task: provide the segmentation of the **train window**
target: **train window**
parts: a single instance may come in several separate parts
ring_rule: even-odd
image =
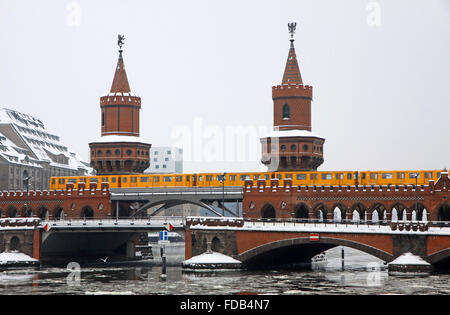
[[[170,176],[164,176],[163,181],[166,182],[172,182],[172,177]]]
[[[296,177],[297,180],[305,180],[307,179],[307,175],[305,174],[297,174]]]
[[[241,181],[245,181],[247,179],[247,175],[241,175],[240,178]]]
[[[321,179],[325,180],[329,180],[332,179],[332,174],[326,173],[321,175]]]
[[[112,183],[116,183],[116,179],[117,181],[116,177],[111,177],[111,181]]]
[[[75,178],[69,178],[68,182],[71,183],[76,184],[77,183],[77,179]]]
[[[109,182],[109,178],[105,177],[103,177],[102,180],[102,182]]]
[[[347,173],[347,179],[350,180],[352,179],[352,173]]]
[[[382,173],[382,179],[391,179],[393,178],[393,174],[391,173]]]
[[[409,178],[411,179],[416,178],[416,174],[418,179],[419,177],[420,179],[420,173],[409,173]]]
[[[54,186],[55,182],[55,179],[52,179],[52,183]],[[59,181],[59,183],[60,183],[60,182]]]
[[[137,181],[137,177],[131,177],[131,183],[136,183]]]
[[[229,180],[231,181],[235,181],[236,179],[236,175],[229,175]]]
[[[188,181],[190,181],[190,176],[186,176],[186,181],[190,182]]]
[[[198,176],[198,181],[203,181],[203,176]]]
[[[404,179],[405,178],[405,174],[401,172],[400,172],[398,173],[397,174],[397,179]]]
[[[361,178],[364,179],[366,178],[366,173],[361,173]]]
[[[279,181],[280,180],[282,179],[282,175],[281,174],[277,174],[276,177]]]
[[[98,178],[91,178],[89,182],[92,183],[98,183]]]
[[[176,180],[177,182],[181,182],[182,180],[182,176],[176,176]]]
[[[268,174],[265,175],[265,180],[269,180],[270,179],[270,175]]]
[[[343,174],[341,173],[336,173],[336,179],[338,179],[342,180],[343,178]]]
[[[140,177],[140,182],[149,182],[149,177],[147,176],[144,176]]]
[[[426,172],[424,173],[425,177],[425,178],[430,179],[428,178],[432,178],[432,173],[430,172]]]
[[[122,177],[122,181],[123,183],[127,183],[127,177]]]
[[[292,178],[292,174],[285,174],[285,178],[293,179]]]
[[[373,180],[378,178],[378,174],[376,173],[370,173],[370,179],[372,179]]]
[[[313,173],[315,174],[310,174],[310,179],[313,180],[317,180],[317,174]]]

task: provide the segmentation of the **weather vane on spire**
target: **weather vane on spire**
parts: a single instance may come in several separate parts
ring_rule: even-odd
[[[122,50],[122,46],[124,45],[125,36],[124,35],[120,35],[119,33],[118,38],[118,45],[120,49],[121,50]]]
[[[290,35],[291,35],[291,38],[292,40],[295,33],[296,27],[296,23],[288,23],[288,27]]]

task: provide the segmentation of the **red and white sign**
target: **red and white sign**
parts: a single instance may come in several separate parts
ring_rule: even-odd
[[[172,224],[168,223],[165,223],[164,226],[165,227],[168,232],[169,230],[169,232],[173,230],[173,228],[174,228]]]
[[[317,233],[310,233],[310,241],[319,241],[319,234]]]
[[[51,228],[51,225],[50,224],[46,224],[44,227],[44,229],[47,233]]]

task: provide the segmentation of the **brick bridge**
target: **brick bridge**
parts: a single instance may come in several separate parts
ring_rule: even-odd
[[[303,262],[309,262],[312,257],[324,251],[339,245],[357,249],[374,256],[386,262],[390,262],[403,253],[410,252],[423,258],[434,266],[443,263],[447,264],[450,257],[450,226],[435,226],[431,223],[405,222],[386,224],[313,223],[299,222],[295,220],[271,220],[191,218],[186,222],[186,247],[185,251],[186,259],[201,254],[209,249],[225,254],[241,261],[249,268],[264,268],[273,266]]]
[[[434,266],[448,265],[450,261],[450,209],[448,201],[450,181],[447,173],[443,173],[437,183],[431,182],[426,186],[375,186],[325,187],[293,187],[287,179],[281,187],[275,179],[267,187],[265,181],[246,181],[244,191],[243,211],[245,219],[199,219],[191,218],[186,225],[186,259],[204,252],[208,249],[231,256],[241,261],[250,268],[256,268],[310,261],[313,256],[330,248],[341,245],[357,249],[389,262],[406,252],[410,252],[423,258]]]

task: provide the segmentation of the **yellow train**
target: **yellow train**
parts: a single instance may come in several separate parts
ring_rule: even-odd
[[[278,179],[280,184],[283,185],[285,179],[291,179],[293,186],[341,186],[364,185],[397,185],[416,184],[416,173],[417,175],[417,185],[427,185],[430,180],[438,181],[442,170],[432,170],[408,171],[405,170],[401,171],[334,171],[306,172],[261,172],[225,173],[225,182],[222,181],[224,173],[178,174],[151,174],[129,175],[118,175],[79,177],[51,177],[50,182],[50,190],[65,190],[67,184],[72,184],[76,190],[79,183],[84,183],[88,190],[94,182],[99,189],[104,182],[108,183],[110,188],[134,188],[157,187],[209,187],[234,186],[243,186],[245,181],[249,179],[254,181],[256,186],[256,180],[265,180],[266,185],[270,185],[270,179]]]

